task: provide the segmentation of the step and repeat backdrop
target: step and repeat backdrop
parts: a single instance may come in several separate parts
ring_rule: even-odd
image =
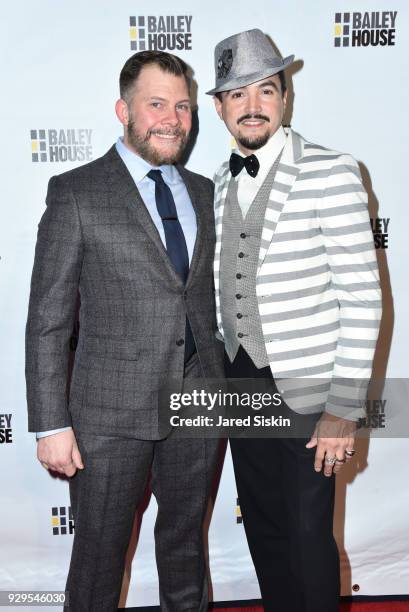
[[[0,467],[1,473],[0,530],[0,589],[64,589],[74,531],[67,482],[49,475],[37,462],[35,436],[27,431],[24,371],[24,331],[37,225],[45,206],[44,201],[49,178],[103,155],[122,132],[114,113],[120,68],[132,53],[145,49],[169,50],[179,55],[194,68],[199,133],[187,167],[210,177],[229,154],[232,142],[206,91],[214,86],[213,55],[215,43],[234,33],[258,26],[271,36],[283,56],[294,53],[297,60],[288,76],[290,100],[285,121],[311,141],[351,154],[358,160],[369,196],[369,205],[384,294],[384,317],[375,363],[376,375],[405,379],[408,371],[407,349],[409,300],[407,279],[409,211],[407,191],[409,81],[408,3],[404,0],[262,0],[249,4],[248,0],[155,2],[127,0],[114,1],[44,0],[40,4],[21,0],[3,5],[1,24],[2,91],[0,119],[3,138],[1,151],[0,338]],[[358,441],[357,460],[338,478],[335,532],[341,553],[343,594],[380,595],[409,593],[408,493],[406,471],[409,444],[403,431],[401,437]],[[249,599],[260,596],[243,530],[228,448],[208,531],[209,562],[213,601]],[[152,496],[136,523],[128,558],[121,603],[128,607],[158,604],[153,538],[156,504]]]

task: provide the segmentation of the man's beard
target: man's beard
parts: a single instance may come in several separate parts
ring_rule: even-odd
[[[245,148],[249,150],[256,150],[264,146],[269,140],[271,135],[267,128],[265,133],[261,135],[257,136],[251,138],[246,136],[238,135],[236,139],[239,144]],[[258,114],[246,114],[238,119],[237,123],[239,124],[248,119],[261,119],[268,123],[271,121],[267,116]]]
[[[157,166],[177,163],[181,158],[187,144],[188,134],[180,128],[160,128],[153,130],[149,130],[144,137],[137,133],[134,120],[130,117],[127,127],[127,139],[129,143],[141,157],[152,165]],[[152,134],[172,135],[180,137],[180,139],[177,147],[167,153],[159,150],[150,144],[150,139]]]
[[[242,136],[237,137],[237,142],[243,147],[249,150],[258,150],[266,144],[270,138],[270,135],[267,131],[265,134],[252,139]]]

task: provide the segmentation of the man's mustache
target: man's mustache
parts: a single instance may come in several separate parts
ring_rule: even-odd
[[[259,114],[247,114],[242,116],[237,120],[237,124],[239,124],[244,121],[248,119],[259,119],[263,120],[267,122],[270,122],[270,120],[267,116]]]

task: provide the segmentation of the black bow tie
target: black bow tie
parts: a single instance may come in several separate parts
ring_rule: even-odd
[[[257,157],[253,154],[249,156],[244,158],[236,153],[232,153],[229,161],[229,165],[230,171],[233,177],[239,174],[244,166],[247,172],[251,177],[255,178],[259,170],[260,165]]]

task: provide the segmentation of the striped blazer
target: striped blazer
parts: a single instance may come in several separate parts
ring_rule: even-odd
[[[291,129],[286,129],[287,139],[267,206],[263,225],[256,282],[256,290],[264,340],[271,370],[288,405],[297,412],[311,413],[323,411],[354,420],[364,416],[363,403],[371,372],[381,313],[381,295],[377,263],[367,207],[367,195],[363,186],[358,164],[350,155],[342,154],[308,142]],[[219,267],[222,242],[224,204],[231,175],[226,161],[215,175],[216,246],[214,268],[218,330],[223,337],[220,307]]]

